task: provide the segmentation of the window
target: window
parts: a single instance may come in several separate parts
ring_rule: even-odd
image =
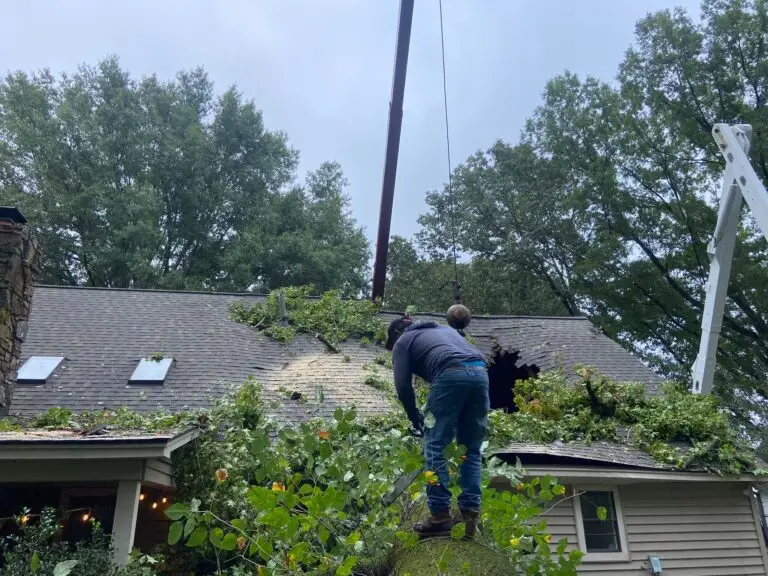
[[[174,358],[156,357],[151,358],[144,358],[140,360],[129,380],[129,384],[163,384]]]
[[[18,371],[16,381],[21,384],[44,384],[54,371],[61,363],[65,359],[63,357],[31,356]]]
[[[615,487],[600,487],[586,487],[574,488],[578,496],[574,501],[577,525],[577,532],[580,548],[585,554],[584,561],[604,561],[629,560],[626,548],[626,538],[622,512],[619,499],[619,490]]]

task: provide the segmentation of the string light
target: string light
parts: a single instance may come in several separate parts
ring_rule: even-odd
[[[86,521],[87,523],[90,518],[90,514],[88,513],[84,513],[82,516],[82,520],[85,524]]]
[[[34,518],[38,518],[42,515],[38,513],[31,514],[25,514],[21,516],[0,517],[0,527],[7,521],[15,520],[19,524],[24,525]],[[72,514],[85,512],[90,519],[91,515],[91,507],[81,507],[79,508],[66,510],[61,513],[61,520]]]
[[[163,497],[162,499],[162,503],[164,504],[167,503],[167,497]]]
[[[157,502],[153,502],[152,507],[152,509],[157,509],[158,505],[158,503]]]
[[[139,497],[140,502],[141,501],[144,501],[146,496],[145,495],[144,493],[141,493]]]

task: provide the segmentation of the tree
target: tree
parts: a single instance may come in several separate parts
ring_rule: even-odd
[[[171,82],[161,82],[153,75],[137,82],[112,58],[57,79],[47,71],[30,75],[17,71],[0,82],[0,190],[5,201],[20,205],[46,250],[42,282],[71,285],[243,290],[249,287],[269,287],[283,281],[316,282],[318,290],[340,288],[355,293],[364,283],[368,250],[364,236],[348,213],[342,171],[336,164],[324,165],[301,186],[294,185],[299,154],[288,146],[286,135],[265,130],[261,113],[233,87],[217,97],[204,69],[182,71]],[[326,256],[331,250],[333,267]]]
[[[526,273],[522,265],[505,266],[499,261],[477,256],[468,262],[459,262],[455,269],[452,258],[445,256],[436,256],[432,258],[419,254],[414,244],[399,236],[394,236],[389,249],[387,282],[384,304],[386,309],[403,311],[410,305],[421,311],[444,312],[454,303],[453,282],[457,272],[461,287],[462,301],[476,314],[564,315],[566,311],[557,297],[544,282],[534,275]]]
[[[268,218],[260,218],[260,226],[251,226],[236,240],[225,264],[236,286],[251,279],[262,292],[276,287],[292,285],[311,285],[320,290],[337,288],[348,294],[358,295],[364,290],[367,273],[368,242],[362,230],[348,212],[348,199],[343,190],[347,182],[338,163],[325,163],[318,170],[308,174],[305,187],[296,187],[286,194],[273,196]]]
[[[765,102],[768,73],[765,40],[768,28],[765,0],[727,2],[712,0],[704,2],[702,24],[694,24],[682,10],[656,12],[637,23],[637,44],[626,53],[616,87],[566,73],[547,83],[543,102],[528,123],[522,142],[515,146],[499,143],[457,168],[454,187],[461,224],[457,231],[461,250],[502,262],[527,261],[531,272],[548,283],[571,313],[586,313],[598,326],[665,374],[687,380],[698,346],[704,286],[709,266],[706,246],[715,224],[723,163],[710,132],[714,122],[748,122],[754,126],[752,159],[764,180],[768,181]],[[718,358],[717,392],[727,399],[742,423],[750,424],[750,410],[765,415],[768,317],[766,246],[763,237],[747,217],[740,232]],[[422,219],[426,229],[422,237],[439,251],[447,196],[444,191],[430,196],[431,213]]]

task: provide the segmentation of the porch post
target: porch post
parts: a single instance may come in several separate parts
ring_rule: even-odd
[[[112,534],[116,554],[115,561],[120,566],[124,566],[127,562],[131,551],[133,547],[141,485],[140,481],[131,480],[119,481],[118,486]]]

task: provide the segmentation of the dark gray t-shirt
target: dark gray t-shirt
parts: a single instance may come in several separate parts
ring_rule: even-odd
[[[438,325],[434,322],[425,322],[410,326],[397,341],[393,350],[393,360],[395,383],[398,396],[411,420],[414,420],[418,413],[412,383],[412,375],[415,374],[431,383],[447,368],[466,362],[486,361],[484,356],[454,329]]]

